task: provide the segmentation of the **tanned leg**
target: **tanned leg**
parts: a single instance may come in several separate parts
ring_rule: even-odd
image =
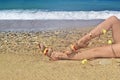
[[[107,30],[112,29],[112,33],[114,42],[115,44],[103,47],[94,48],[89,50],[84,51],[80,53],[78,53],[72,56],[66,56],[68,55],[61,52],[53,52],[55,53],[51,56],[54,58],[55,56],[55,58],[60,57],[60,59],[75,59],[73,60],[85,59],[83,58],[88,59],[100,57],[115,57],[115,55],[116,53],[116,57],[120,57],[120,49],[119,51],[120,47],[120,43],[119,45],[120,39],[120,34],[119,36],[120,32],[120,23],[119,19],[114,16],[113,16],[107,19],[103,22],[100,24],[94,29],[90,32],[92,35],[92,37],[88,34],[84,36],[79,40],[78,41],[78,45],[82,47],[82,45],[83,47],[85,43],[91,40],[91,39],[96,37],[100,35],[101,33],[102,35],[102,29],[106,29]],[[113,52],[114,49],[115,54]]]
[[[65,54],[61,52],[58,52],[56,55],[56,51],[53,57],[56,56],[56,59],[58,56],[58,59],[65,60],[65,59],[68,60],[76,60],[87,59],[100,58],[112,58],[116,57],[119,58],[120,56],[120,49],[119,51],[120,47],[120,44],[113,44],[112,46],[114,46],[115,52],[116,54],[113,53],[112,48],[111,50],[111,45],[103,46],[104,47],[99,47],[87,50],[84,51],[79,53],[73,54],[75,55],[68,56]]]
[[[101,33],[102,35],[102,30],[104,29],[108,31],[108,30],[112,29],[112,33],[114,42],[116,43],[120,42],[120,34],[119,36],[120,32],[120,21],[117,17],[113,16],[111,16],[111,17],[107,19],[103,22],[100,24],[94,29],[90,32],[91,33],[84,36],[80,39],[78,40],[78,44],[82,44],[81,43],[81,42],[85,43],[92,39],[93,38],[94,38],[100,35]],[[91,34],[92,37],[90,37],[90,34]],[[83,45],[81,45],[81,46],[82,46]]]
[[[120,21],[117,17],[113,16],[110,17],[98,25],[97,27],[90,31],[91,32],[87,34],[77,41],[78,42],[74,44],[74,47],[78,49],[81,48],[83,48],[87,46],[88,42],[89,41],[94,38],[102,34],[102,30],[104,29],[108,31],[109,30],[110,30],[111,28],[112,32],[114,43],[119,43],[120,41],[120,34],[119,36],[120,32]],[[67,54],[71,53],[71,51],[67,50],[66,52]]]

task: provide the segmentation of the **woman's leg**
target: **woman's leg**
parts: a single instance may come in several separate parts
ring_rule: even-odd
[[[82,48],[87,46],[88,42],[89,41],[93,38],[94,38],[102,34],[102,30],[104,29],[108,31],[109,30],[110,30],[111,28],[112,32],[114,43],[119,43],[120,41],[120,34],[119,36],[120,32],[120,21],[117,17],[113,16],[110,17],[103,22],[101,23],[95,28],[91,31],[89,31],[91,32],[87,34],[77,41],[78,42],[74,44],[74,48],[77,49]],[[68,50],[64,53],[66,53],[69,54],[73,52]]]
[[[57,57],[58,56],[58,59],[65,59],[76,60],[87,59],[100,58],[111,58],[118,57],[116,58],[120,57],[120,44],[115,44],[111,45],[100,47],[95,48],[88,50],[78,53],[75,54],[71,56],[68,56],[64,54],[59,52],[58,54],[56,52],[53,57],[56,56]],[[114,50],[114,52],[112,51]],[[112,49],[113,47],[113,50]]]
[[[78,40],[78,44],[82,44],[81,43],[81,42],[85,43],[92,39],[93,38],[99,36],[101,33],[102,35],[102,30],[104,29],[108,31],[109,29],[113,29],[112,30],[113,39],[115,43],[119,43],[120,41],[120,34],[119,36],[120,32],[120,21],[117,17],[113,16],[111,16],[111,17],[107,19],[103,22],[100,24],[88,34],[82,37],[82,38]],[[90,37],[90,35],[91,35],[91,36]],[[82,46],[83,45],[81,45],[81,46]]]
[[[114,57],[113,54],[113,50],[118,54],[119,54],[119,50],[120,48],[117,43],[119,43],[120,41],[120,34],[119,36],[120,30],[120,23],[119,19],[118,19],[114,16],[113,16],[109,18],[105,20],[105,21],[100,24],[94,29],[90,32],[91,34],[91,36],[88,34],[84,36],[77,42],[79,46],[79,48],[86,47],[83,45],[93,38],[99,36],[101,33],[102,35],[102,29],[110,30],[109,29],[111,28],[112,29],[113,39],[116,44],[113,45],[113,49],[109,46],[96,48],[82,52],[83,53],[79,53],[73,56],[74,57],[69,57],[69,55],[64,54],[61,52],[53,52],[55,53],[51,56],[54,57],[55,57],[55,60],[57,56],[58,58],[58,55],[62,56],[66,59],[80,59],[85,58],[89,59],[89,58],[104,57]],[[64,52],[69,54],[69,51]],[[119,55],[116,56],[119,57]]]

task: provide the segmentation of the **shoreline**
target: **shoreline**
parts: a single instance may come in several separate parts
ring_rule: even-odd
[[[50,31],[48,30],[52,31],[57,30],[61,30],[73,28],[76,28],[89,27],[95,26],[104,20],[99,19],[97,20],[0,20],[0,31],[7,31],[5,32],[12,31],[20,32],[24,31],[22,32],[29,31],[27,32],[32,31],[36,31],[34,32],[43,31]]]

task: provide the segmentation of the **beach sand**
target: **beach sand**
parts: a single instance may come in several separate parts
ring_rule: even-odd
[[[65,50],[65,48],[76,41],[92,29],[93,27],[91,28],[88,27],[84,28],[78,28],[63,30],[48,31],[32,32],[0,32],[0,80],[119,80],[120,76],[119,77],[120,71],[120,59],[116,59],[112,58],[109,59],[105,58],[90,60],[88,60],[88,63],[84,64],[81,63],[81,60],[77,61],[67,60],[54,61],[50,61],[48,57],[44,56],[40,51],[38,47],[38,43],[44,43],[46,46],[51,47],[56,51],[60,51]],[[107,35],[101,35],[101,36],[94,39],[92,39],[87,48],[81,49],[84,50],[99,46],[107,45],[107,41],[108,39],[112,39],[111,36],[111,32],[108,32]]]

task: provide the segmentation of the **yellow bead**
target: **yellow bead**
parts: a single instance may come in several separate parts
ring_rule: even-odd
[[[103,29],[102,32],[104,34],[106,34],[107,30]]]
[[[112,44],[112,40],[108,40],[108,44]]]
[[[83,59],[81,62],[82,64],[86,64],[88,62],[87,59]]]

